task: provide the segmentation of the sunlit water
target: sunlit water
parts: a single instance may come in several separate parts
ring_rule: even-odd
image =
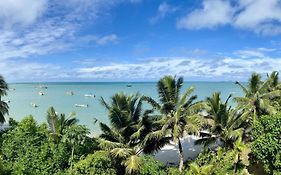
[[[104,97],[108,101],[111,96],[118,92],[123,92],[127,94],[131,94],[139,92],[141,94],[150,96],[157,99],[158,95],[157,94],[156,83],[130,83],[132,87],[127,87],[127,83],[43,83],[49,88],[45,89],[37,89],[38,83],[23,84],[9,84],[10,90],[5,100],[10,100],[9,107],[10,105],[10,117],[19,120],[28,115],[33,115],[36,120],[41,123],[46,121],[46,110],[53,105],[58,112],[68,114],[71,112],[75,112],[80,124],[84,124],[91,130],[94,135],[96,135],[100,132],[98,124],[94,124],[94,118],[96,118],[102,122],[108,123],[107,112],[105,108],[100,103],[100,97]],[[194,86],[195,90],[194,94],[198,95],[198,100],[204,99],[212,94],[212,92],[221,92],[223,98],[225,99],[231,93],[235,96],[242,95],[239,87],[232,82],[187,82],[182,89],[182,92],[190,86]],[[75,104],[79,104],[90,105],[86,108],[75,107]],[[93,98],[86,97],[83,95],[93,93],[97,97]],[[66,93],[69,91],[73,91],[75,95],[71,96]],[[38,95],[39,90],[46,94],[42,96]],[[38,108],[34,108],[31,103],[37,104]]]

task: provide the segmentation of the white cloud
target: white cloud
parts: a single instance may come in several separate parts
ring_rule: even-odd
[[[61,78],[66,78],[70,75],[62,71],[61,67],[51,64],[44,64],[33,62],[29,62],[22,60],[5,60],[0,62],[0,67],[1,73],[5,78],[8,81],[44,81],[49,80],[47,81],[57,80]]]
[[[188,14],[177,22],[177,26],[180,28],[190,29],[213,28],[219,26],[230,25],[237,28],[248,30],[264,35],[273,35],[281,33],[281,5],[279,0],[239,0],[238,2],[234,3],[229,0],[203,0],[203,8],[197,9]]]
[[[81,42],[92,43],[94,42],[95,44],[100,45],[106,45],[110,43],[114,43],[112,44],[118,43],[119,39],[119,37],[115,34],[110,34],[108,35],[101,36],[93,35],[87,35],[79,37],[79,39]]]
[[[110,43],[116,43],[118,40],[118,36],[115,34],[110,34],[112,35],[107,35],[96,39],[96,43],[99,45],[104,45]]]
[[[203,5],[204,6],[200,9],[195,10],[189,14],[185,17],[180,19],[177,23],[177,28],[195,29],[208,28],[212,28],[230,23],[232,19],[231,19],[233,14],[233,10],[229,2],[224,0],[204,0]]]
[[[56,24],[50,21],[49,21],[34,28],[27,32],[23,32],[19,33],[11,30],[9,31],[1,30],[0,41],[0,60],[8,59],[13,58],[24,58],[29,56],[42,55],[55,51],[64,49],[69,46],[64,40],[64,38],[71,38],[72,34],[72,27],[68,25],[62,26]]]
[[[15,25],[28,25],[33,23],[43,14],[46,9],[46,7],[47,1],[45,0],[1,0],[0,3],[0,21],[2,22],[1,27],[8,28],[9,28]]]
[[[3,25],[0,28],[0,60],[14,58],[25,58],[30,56],[43,55],[71,48],[78,44],[79,38],[77,32],[85,20],[91,20],[93,23],[100,13],[104,13],[106,9],[111,7],[117,3],[121,3],[121,0],[110,1],[96,0],[64,0],[58,1],[36,0],[6,0],[4,1],[0,1],[0,21]],[[97,45],[104,45],[111,42],[115,43],[119,40],[116,34],[99,37],[95,37],[95,41]]]
[[[271,52],[277,51],[277,49],[269,48],[265,48],[261,47],[259,48],[253,49],[249,49],[239,50],[235,51],[234,54],[235,55],[239,56],[241,58],[268,58],[270,57],[266,55]]]
[[[266,73],[270,72],[273,70],[279,71],[281,66],[281,58],[271,59],[273,58],[258,58],[254,59],[232,58],[225,57],[227,58],[209,60],[205,59],[182,58],[174,57],[175,58],[167,57],[158,58],[148,59],[140,62],[128,63],[113,63],[109,65],[101,66],[84,67],[77,70],[77,77],[84,79],[92,79],[115,80],[122,80],[126,79],[135,80],[156,80],[163,76],[168,74],[173,75],[183,76],[189,80],[211,80],[215,81],[226,80],[245,80],[245,78],[253,72]]]
[[[264,53],[261,52],[256,50],[239,50],[234,53],[235,54],[241,57],[242,58],[263,58],[265,57]]]
[[[177,8],[172,6],[165,2],[162,2],[159,6],[158,8],[157,15],[151,18],[150,18],[149,22],[152,24],[154,24],[160,20],[160,19],[164,18],[169,14],[174,12],[178,9]]]
[[[242,11],[235,16],[234,22],[234,26],[241,28],[252,30],[258,33],[269,35],[281,33],[281,28],[280,24],[281,20],[281,12],[280,1],[278,0],[250,0],[246,3],[242,0],[240,0],[240,3]],[[274,23],[276,22],[277,24]]]

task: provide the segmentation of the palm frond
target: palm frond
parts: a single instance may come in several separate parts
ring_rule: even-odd
[[[110,151],[111,150],[115,148],[124,148],[128,147],[124,144],[116,142],[109,141],[104,139],[99,138],[97,141],[99,144],[98,144],[101,149]]]
[[[236,84],[243,90],[244,94],[248,94],[249,93],[246,87],[241,84],[240,82],[236,81],[235,84]]]
[[[178,104],[180,105],[178,106],[184,105],[182,104],[186,103],[186,101],[187,97],[191,95],[191,94],[194,90],[194,87],[191,87],[187,89],[182,96]]]
[[[129,174],[137,173],[140,169],[143,163],[140,157],[136,155],[131,155],[133,156],[129,156],[124,162],[125,168],[126,166],[125,170],[126,168],[126,173]]]
[[[121,148],[117,147],[118,148],[114,148],[109,152],[115,157],[122,158],[126,158],[130,156],[135,154],[135,151],[134,150],[130,148],[126,148],[122,147]]]

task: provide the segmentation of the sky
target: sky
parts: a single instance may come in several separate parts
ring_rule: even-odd
[[[281,0],[6,0],[0,2],[0,72],[8,82],[70,81],[156,81],[164,75],[183,76],[186,81],[245,81],[253,71],[264,75],[274,70],[280,71],[281,67]]]

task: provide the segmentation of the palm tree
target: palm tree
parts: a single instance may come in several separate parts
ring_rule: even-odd
[[[273,89],[269,91],[270,87],[270,85],[273,82],[271,78],[269,78],[263,82],[260,75],[255,73],[254,72],[248,82],[248,85],[246,86],[238,82],[236,82],[241,88],[242,89],[244,93],[244,97],[235,97],[234,99],[238,104],[237,108],[243,112],[242,116],[241,116],[246,122],[246,120],[250,123],[255,122],[257,118],[261,116],[261,115],[270,114],[274,114],[277,112],[274,106],[272,105],[271,100],[275,98],[276,97],[280,96],[281,92],[280,90]]]
[[[183,168],[184,158],[182,144],[180,139],[186,134],[198,134],[202,124],[201,116],[197,114],[204,105],[203,103],[198,102],[194,102],[198,96],[192,94],[194,90],[192,87],[186,90],[184,94],[180,97],[180,90],[183,84],[183,78],[181,77],[176,80],[175,77],[170,76],[166,76],[159,80],[157,85],[158,89],[159,99],[160,103],[156,102],[156,101],[149,97],[143,98],[162,114],[162,119],[158,121],[162,125],[161,130],[156,131],[149,133],[146,137],[145,141],[154,138],[163,138],[168,137],[172,139],[178,146],[179,154],[179,169],[181,172]]]
[[[222,145],[223,147],[232,148],[236,139],[243,133],[243,129],[242,126],[243,122],[240,117],[238,113],[229,106],[228,107],[228,102],[231,97],[231,95],[229,95],[225,102],[222,102],[220,95],[220,93],[216,92],[214,93],[213,93],[211,97],[207,97],[206,101],[207,107],[207,114],[205,117],[207,125],[207,132],[202,132],[199,134],[203,137],[202,138],[196,141],[196,144],[204,144],[205,146],[209,146],[209,145],[217,142],[218,143]]]
[[[270,81],[270,85],[269,83],[270,90],[274,90],[279,89],[281,88],[279,81],[279,73],[277,71],[273,71],[269,76],[267,73],[267,77]]]
[[[63,132],[66,128],[71,126],[77,123],[78,121],[79,120],[74,117],[75,113],[72,113],[66,118],[65,114],[61,113],[62,114],[57,114],[57,113],[53,107],[50,107],[47,112],[47,121],[49,128],[49,130],[51,134],[55,139],[56,140],[60,138],[63,134]]]
[[[0,75],[0,123],[4,123],[5,121],[5,115],[9,113],[8,112],[9,107],[7,103],[3,101],[2,100],[1,98],[6,95],[7,95],[8,87],[8,85],[4,79],[3,76]]]
[[[116,142],[127,143],[130,139],[131,135],[136,131],[135,125],[140,121],[142,113],[142,103],[141,99],[139,95],[126,95],[122,93],[118,93],[111,97],[111,104],[109,104],[102,98],[101,97],[101,102],[103,106],[105,106],[108,111],[109,115],[108,113],[109,120],[111,127],[109,127],[105,124],[104,123],[100,123],[100,127],[103,132],[100,136],[102,138],[112,141]]]
[[[143,112],[142,105],[142,98],[138,94],[134,95],[126,95],[122,93],[118,93],[111,97],[111,104],[107,103],[102,97],[101,99],[101,103],[108,111],[109,122],[111,127],[101,122],[100,121],[100,126],[102,133],[99,137],[99,146],[103,149],[110,151],[113,156],[117,157],[122,159],[122,163],[126,168],[126,172],[130,174],[138,171],[141,165],[141,160],[139,156],[143,151],[140,145],[141,140],[145,137],[145,133],[149,132],[149,128],[153,126],[152,121],[148,119],[149,111]]]

